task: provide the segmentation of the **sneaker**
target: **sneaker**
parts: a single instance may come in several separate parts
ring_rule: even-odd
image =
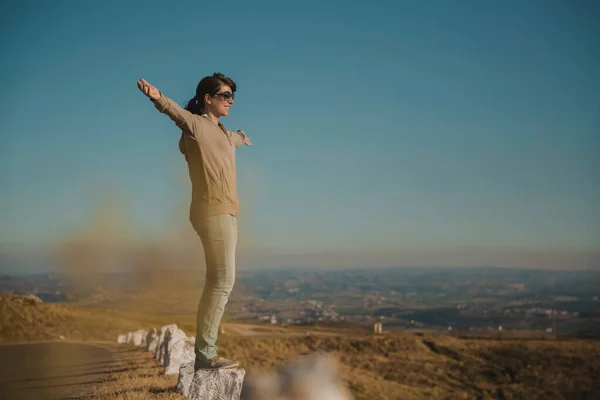
[[[223,358],[219,356],[214,357],[214,358],[206,360],[195,359],[194,369],[197,370],[201,369],[204,370],[211,370],[231,368],[238,367],[239,363],[238,361],[230,360]]]

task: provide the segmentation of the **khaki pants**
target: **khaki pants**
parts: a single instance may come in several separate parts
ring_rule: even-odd
[[[191,221],[194,228],[201,238],[205,254],[206,264],[206,277],[204,290],[198,308],[197,314],[195,351],[196,357],[203,360],[215,357],[217,353],[217,347],[215,343],[217,339],[219,325],[235,281],[235,255],[237,240],[237,222],[236,217],[227,214],[203,218],[198,218]]]

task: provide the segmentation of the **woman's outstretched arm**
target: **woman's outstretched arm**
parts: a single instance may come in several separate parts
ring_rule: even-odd
[[[157,109],[162,113],[166,115],[175,122],[179,128],[191,130],[193,114],[190,112],[182,108],[172,100],[165,96],[155,87],[147,82],[145,79],[141,78],[137,83],[139,90],[151,99]]]
[[[229,131],[229,134],[232,139],[232,142],[236,148],[241,146],[241,145],[245,144],[248,146],[252,146],[252,144],[250,140],[247,136],[244,131],[240,130],[236,131],[238,132]]]

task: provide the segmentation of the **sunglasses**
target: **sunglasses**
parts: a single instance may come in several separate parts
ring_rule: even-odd
[[[228,100],[230,99],[235,100],[235,94],[229,91],[225,91],[225,92],[215,94],[212,96],[222,96],[224,100]]]

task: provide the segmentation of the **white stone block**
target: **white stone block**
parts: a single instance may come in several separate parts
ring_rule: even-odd
[[[128,332],[130,333],[127,333],[126,339],[126,343],[129,344],[133,344],[133,332]]]
[[[154,353],[156,359],[162,364],[164,363],[164,357],[166,352],[165,341],[165,336],[168,330],[173,330],[177,329],[177,324],[166,325],[161,327],[158,341],[156,349]]]
[[[132,339],[133,345],[137,346],[141,346],[145,345],[146,335],[147,335],[147,331],[143,330],[139,330],[135,332],[133,332],[133,337]]]
[[[118,335],[117,342],[119,344],[125,344],[127,339],[127,335],[125,334],[120,334],[122,335]]]
[[[168,330],[165,336],[166,347],[166,351],[163,363],[166,375],[177,374],[186,355],[184,351],[185,350],[187,337],[181,329],[176,329],[174,330]],[[184,361],[190,361],[189,359]]]
[[[148,332],[146,336],[146,346],[147,350],[153,353],[156,351],[156,348],[158,344],[159,334],[157,329],[155,328],[151,328]]]
[[[180,391],[187,399],[191,385],[194,375],[194,363],[193,361],[181,365],[179,372],[178,380],[176,388]]]
[[[199,370],[194,372],[194,361],[181,366],[177,386],[186,398],[193,400],[239,400],[243,384],[245,374],[245,370],[240,368],[213,370]]]

